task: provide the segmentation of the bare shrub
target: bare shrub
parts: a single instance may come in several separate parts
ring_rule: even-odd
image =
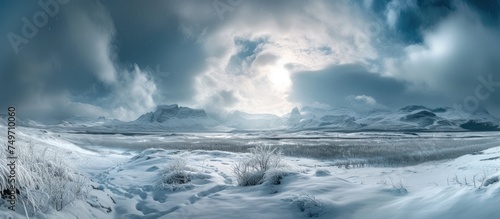
[[[260,145],[256,147],[249,149],[250,153],[250,158],[241,161],[234,165],[233,166],[233,172],[235,175],[240,186],[250,186],[255,185],[262,184],[266,175],[266,172],[272,169],[283,167],[281,156],[281,151],[276,148],[270,146],[264,145]]]
[[[479,173],[474,174],[470,179],[464,175],[463,178],[459,178],[456,174],[451,178],[447,177],[447,184],[450,185],[450,184],[468,187],[472,187],[480,189],[480,188],[488,186],[490,183],[487,181],[491,179],[488,179],[485,171],[482,172],[484,173],[480,176],[479,177]]]
[[[401,178],[400,176],[398,181],[397,181],[393,179],[393,178],[389,176],[388,178],[389,180],[384,179],[379,182],[379,183],[387,186],[391,186],[393,191],[399,194],[407,194],[408,192],[408,191]]]
[[[239,186],[249,186],[261,184],[264,176],[265,172],[254,169],[250,162],[246,161],[242,161],[232,166],[234,167],[233,168],[233,172],[235,175]]]
[[[188,169],[187,164],[187,160],[182,158],[177,158],[167,165],[163,170],[160,177],[159,187],[169,189],[173,191],[191,188],[193,186],[187,184],[191,181],[191,174],[187,171]]]

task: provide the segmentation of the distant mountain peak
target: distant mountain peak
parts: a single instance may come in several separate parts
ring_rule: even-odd
[[[177,119],[198,118],[203,119],[208,117],[203,109],[193,109],[186,107],[180,107],[176,104],[172,104],[170,105],[159,105],[154,112],[150,112],[143,115],[139,117],[136,121],[149,122],[155,122],[162,123],[168,120],[173,119]]]
[[[157,110],[167,110],[172,109],[179,108],[178,104],[172,104],[168,105],[158,105],[156,109]]]
[[[292,126],[297,124],[301,121],[302,117],[301,113],[297,107],[293,108],[288,119],[287,123]]]
[[[409,105],[407,106],[406,106],[400,109],[399,112],[404,112],[408,113],[418,110],[430,110],[428,111],[432,110],[426,107],[421,105]]]
[[[410,122],[418,124],[423,127],[429,126],[434,124],[435,123],[437,119],[437,115],[427,110],[423,110],[416,113],[410,114],[400,118],[400,120],[406,122]]]

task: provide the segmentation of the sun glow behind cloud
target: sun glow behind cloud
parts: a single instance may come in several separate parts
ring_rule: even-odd
[[[282,61],[279,61],[278,64],[270,68],[268,76],[270,81],[272,82],[273,88],[274,89],[278,92],[282,93],[286,95],[290,90],[292,83],[291,79],[290,78],[290,74],[287,69],[285,69]]]
[[[239,110],[254,113],[267,113],[284,114],[290,111],[294,106],[301,106],[300,102],[291,102],[289,97],[293,85],[292,76],[295,72],[319,70],[331,65],[355,63],[365,63],[378,57],[369,41],[365,42],[361,46],[352,40],[366,36],[365,32],[367,20],[360,9],[348,2],[317,2],[296,2],[292,5],[287,6],[279,15],[262,14],[259,4],[238,8],[238,13],[222,23],[220,27],[213,31],[203,31],[203,37],[201,41],[209,58],[206,67],[197,78],[197,94],[196,102],[200,107],[208,109],[213,108],[220,110],[220,102],[214,103],[213,99],[220,99],[221,93],[232,93],[235,101],[231,101],[229,106],[225,106],[225,110]]]

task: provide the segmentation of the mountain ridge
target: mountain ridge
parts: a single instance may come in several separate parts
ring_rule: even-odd
[[[168,105],[158,105],[154,111],[144,113],[135,120],[128,122],[103,117],[93,118],[74,116],[57,124],[43,124],[29,120],[29,122],[21,122],[21,125],[36,127],[56,127],[73,130],[86,130],[90,129],[109,132],[134,131],[218,131],[241,130],[282,130],[289,131],[312,130],[357,131],[399,131],[403,130],[426,131],[499,131],[500,120],[489,114],[487,110],[481,110],[471,113],[463,110],[450,107],[444,107],[432,108],[420,105],[409,105],[396,110],[376,109],[363,112],[357,112],[341,107],[335,107],[327,109],[305,106],[300,109],[296,107],[292,109],[290,113],[280,116],[269,114],[253,114],[240,111],[227,112],[218,117],[212,117],[202,109],[195,109],[174,104]]]

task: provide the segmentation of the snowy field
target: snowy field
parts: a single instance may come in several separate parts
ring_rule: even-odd
[[[0,218],[25,218],[26,211],[31,218],[249,218],[491,218],[500,218],[500,183],[496,183],[500,174],[500,134],[495,132],[453,133],[394,133],[388,132],[344,133],[310,132],[287,133],[283,132],[213,133],[175,133],[92,134],[55,132],[41,129],[22,128],[16,133],[20,152],[40,159],[27,158],[26,168],[36,164],[52,166],[63,165],[72,186],[83,185],[73,198],[63,202],[62,209],[55,205],[57,197],[33,196],[25,201],[42,201],[36,211],[18,206],[16,213],[7,210],[7,203],[3,201],[0,213]],[[259,145],[266,145],[282,151],[280,164],[264,172],[256,186],[242,186],[233,169],[253,157],[249,150]],[[47,181],[36,181],[37,186],[24,186],[32,194],[41,193]],[[2,156],[0,164],[5,167],[5,160]],[[67,189],[69,185],[61,184],[60,188]],[[1,142],[7,141],[2,134]],[[59,173],[52,178],[61,178]]]

